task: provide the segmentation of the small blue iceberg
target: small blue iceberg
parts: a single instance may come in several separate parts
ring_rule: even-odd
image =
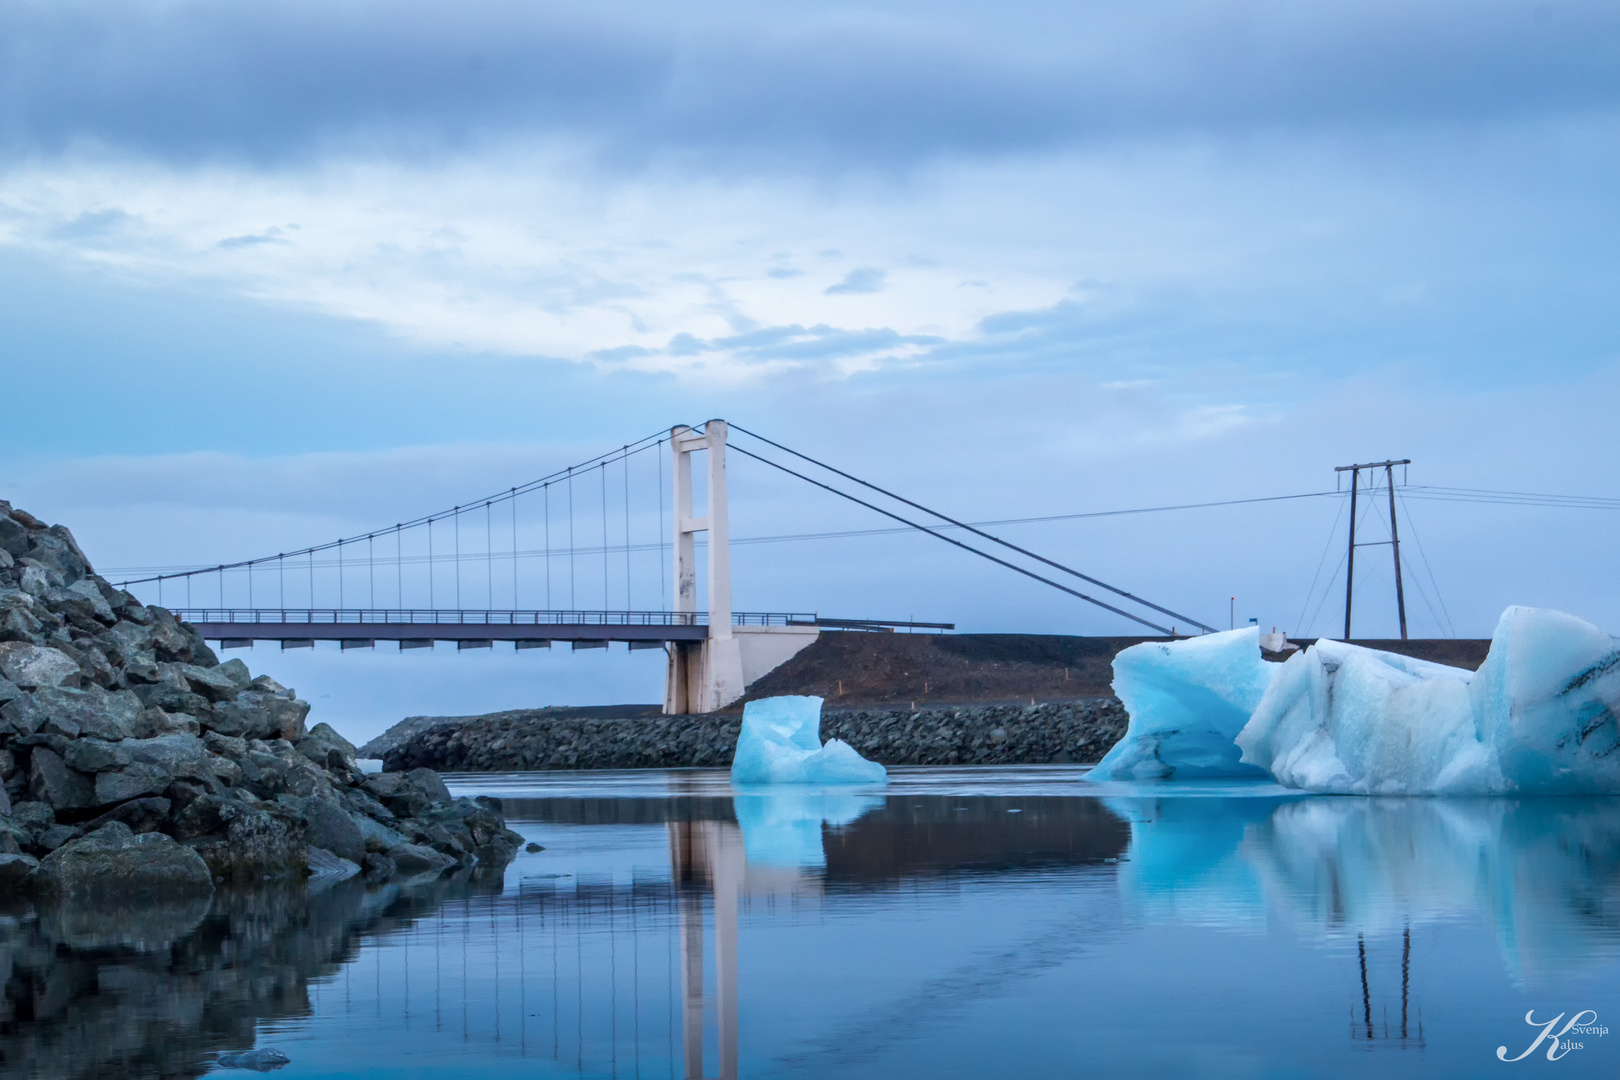
[[[823,745],[819,735],[822,698],[814,696],[780,696],[747,702],[730,776],[734,785],[808,784],[821,785],[881,784],[887,782],[887,770],[880,764],[865,759],[846,742],[834,738]]]

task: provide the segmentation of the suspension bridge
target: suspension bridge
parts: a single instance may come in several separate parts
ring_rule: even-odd
[[[276,641],[286,650],[334,640],[345,650],[395,643],[402,650],[453,642],[459,650],[494,647],[600,649],[619,642],[631,649],[662,649],[668,654],[665,712],[711,712],[739,699],[748,685],[812,643],[823,629],[951,631],[953,624],[824,616],[814,611],[739,611],[733,603],[727,457],[733,454],[890,520],[889,527],[858,532],[918,532],[1136,624],[1157,636],[1215,631],[1215,627],[1004,539],[979,524],[962,521],[748,429],[716,419],[697,425],[675,425],[546,476],[408,521],[288,552],[127,578],[118,583],[169,609],[226,649]],[[1130,514],[1333,496],[1353,506],[1358,481],[1353,475],[1351,489],[1139,509]],[[1402,488],[1404,496],[1498,502],[1524,493]],[[1111,515],[1104,513],[1015,519],[1004,524]],[[1391,537],[1394,529],[1394,474],[1389,471]],[[705,539],[705,571],[700,575],[699,536]]]

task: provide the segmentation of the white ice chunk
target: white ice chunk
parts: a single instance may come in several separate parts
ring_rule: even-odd
[[[1620,706],[1620,641],[1571,615],[1523,607],[1509,607],[1500,620],[1487,658],[1477,674],[1328,640],[1289,659],[1237,739],[1245,761],[1267,768],[1279,783],[1308,791],[1365,794],[1477,795],[1519,793],[1566,794],[1620,793],[1620,736],[1615,709]]]
[[[1113,688],[1130,716],[1127,733],[1086,777],[1092,780],[1142,780],[1205,777],[1263,777],[1264,769],[1243,762],[1233,737],[1245,726],[1279,667],[1260,656],[1258,627],[1252,627],[1167,643],[1147,642],[1122,650],[1113,660]]]
[[[1468,688],[1473,672],[1325,639],[1285,663],[1236,740],[1245,761],[1268,770],[1280,784],[1309,791],[1366,794],[1471,793],[1491,788],[1491,765],[1475,734]]]
[[[883,765],[867,760],[842,740],[832,739],[823,746],[819,734],[822,698],[813,696],[781,696],[750,701],[746,705],[731,772],[733,785],[777,784],[860,784],[885,783],[888,775]]]

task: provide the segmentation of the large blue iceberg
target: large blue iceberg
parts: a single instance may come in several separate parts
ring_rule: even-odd
[[[746,705],[731,771],[731,783],[738,785],[803,784],[883,784],[888,778],[883,765],[867,760],[844,741],[833,738],[823,745],[819,733],[822,698],[813,696],[781,696],[750,701]]]
[[[1113,688],[1130,716],[1127,733],[1087,775],[1091,780],[1152,780],[1177,778],[1264,777],[1263,768],[1243,762],[1234,738],[1250,718],[1277,673],[1277,665],[1262,660],[1257,627],[1177,641],[1141,643],[1123,650],[1113,660]]]
[[[1115,689],[1130,714],[1129,732],[1088,776],[1099,781],[1269,775],[1284,786],[1309,792],[1378,795],[1620,794],[1620,640],[1566,613],[1510,606],[1499,621],[1487,658],[1477,673],[1327,639],[1277,665],[1261,660],[1255,629],[1169,643],[1149,643],[1125,649],[1115,658]]]
[[[1476,673],[1335,642],[1322,642],[1286,662],[1237,740],[1245,761],[1264,767],[1282,784],[1308,791],[1361,794],[1620,794],[1620,725],[1620,640],[1573,616],[1529,607],[1509,607],[1498,623],[1487,658]]]

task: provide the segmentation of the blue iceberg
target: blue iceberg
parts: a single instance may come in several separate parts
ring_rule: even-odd
[[[1256,626],[1178,641],[1141,643],[1123,650],[1113,659],[1114,689],[1130,716],[1127,733],[1087,775],[1090,780],[1153,780],[1177,778],[1264,777],[1264,768],[1243,762],[1234,738],[1249,720],[1277,672],[1277,665],[1262,660]]]
[[[1327,640],[1287,660],[1236,740],[1246,762],[1264,768],[1281,784],[1316,793],[1409,795],[1620,794],[1620,725],[1620,640],[1571,615],[1525,607],[1509,607],[1499,620],[1488,656],[1477,673]]]
[[[745,706],[743,720],[731,770],[731,782],[735,785],[809,784],[826,785],[879,784],[887,782],[887,770],[880,764],[867,760],[846,743],[835,738],[823,745],[819,733],[822,698],[813,696],[782,696],[749,701]]]

